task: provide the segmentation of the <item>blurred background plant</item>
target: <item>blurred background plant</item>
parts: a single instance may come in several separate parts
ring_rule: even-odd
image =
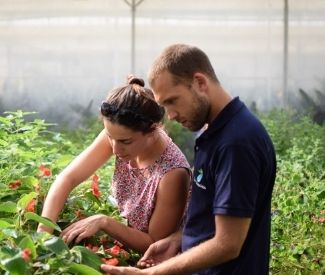
[[[323,124],[325,120],[325,92],[323,92],[317,89],[314,90],[314,98],[312,93],[308,93],[304,90],[303,89],[299,89],[299,93],[301,97],[301,101],[300,105],[304,114],[310,114],[311,117],[315,123],[319,124]]]

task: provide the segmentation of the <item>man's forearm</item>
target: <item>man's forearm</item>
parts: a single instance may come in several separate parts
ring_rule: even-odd
[[[150,275],[157,275],[180,274],[188,274],[214,266],[218,265],[233,259],[239,255],[233,251],[226,246],[224,247],[214,238],[192,248],[187,251],[172,258],[156,266],[143,270],[143,274]]]

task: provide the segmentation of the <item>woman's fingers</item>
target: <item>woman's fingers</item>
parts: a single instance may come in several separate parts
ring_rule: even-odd
[[[90,237],[91,235],[92,234],[88,234],[85,230],[84,232],[82,232],[76,237],[75,242],[76,243],[78,243],[84,239]]]
[[[83,239],[87,237],[87,234],[85,234],[85,229],[82,225],[75,223],[70,226],[63,231],[60,236],[65,242],[69,244],[70,243],[73,241],[76,243],[78,243]]]
[[[68,244],[72,242],[78,243],[84,239],[97,233],[100,228],[100,224],[102,217],[106,217],[103,215],[96,215],[84,219],[74,223],[69,226],[65,229],[64,229],[60,235],[63,240]]]
[[[70,243],[75,240],[76,240],[76,237],[82,232],[81,229],[76,229],[78,230],[72,230],[68,232],[63,235],[62,234],[62,239],[67,243],[69,244]]]

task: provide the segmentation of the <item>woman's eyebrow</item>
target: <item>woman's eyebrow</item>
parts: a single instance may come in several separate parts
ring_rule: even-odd
[[[131,138],[128,138],[124,139],[116,139],[121,142],[130,141],[133,139]],[[105,131],[105,133],[110,139],[111,137],[107,131]]]

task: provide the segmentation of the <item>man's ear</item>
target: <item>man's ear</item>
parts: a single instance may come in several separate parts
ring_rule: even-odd
[[[207,76],[205,74],[197,72],[198,73],[194,73],[193,78],[193,82],[200,91],[205,92],[206,92],[208,88],[208,84],[209,80]]]

